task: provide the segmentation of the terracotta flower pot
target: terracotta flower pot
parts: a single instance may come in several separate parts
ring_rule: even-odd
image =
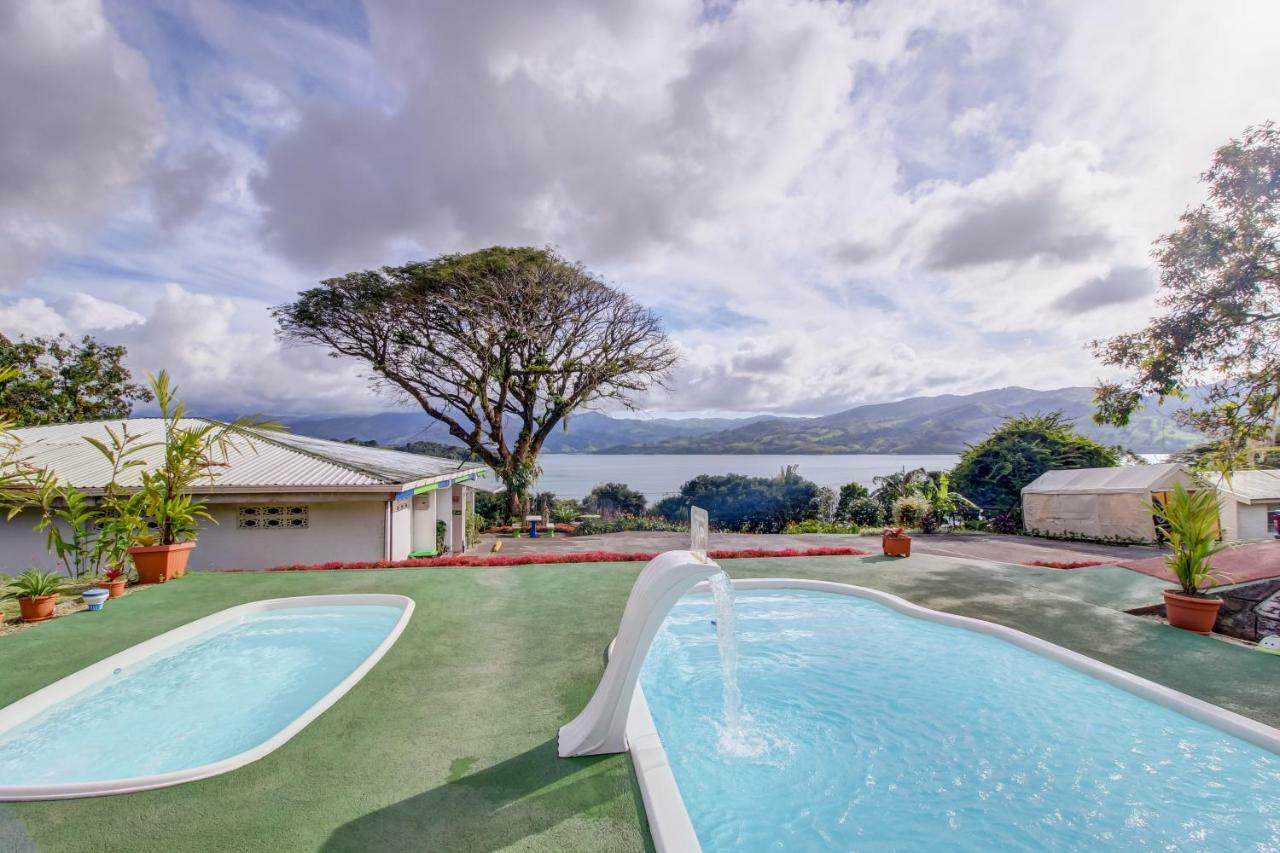
[[[184,542],[170,545],[143,546],[130,548],[128,552],[132,558],[141,584],[160,583],[184,575],[190,552],[195,546],[195,542]]]
[[[99,586],[109,591],[109,598],[116,598],[120,597],[124,594],[124,590],[127,583],[126,579],[122,578],[114,581],[102,581]]]
[[[27,622],[35,622],[44,621],[53,617],[56,603],[60,595],[54,594],[37,597],[19,597],[18,599],[22,621]]]
[[[885,536],[882,539],[882,548],[884,555],[892,557],[909,557],[911,552],[911,538],[908,536],[899,536],[897,537]]]
[[[1175,627],[1207,635],[1211,633],[1216,621],[1217,614],[1222,603],[1222,599],[1204,596],[1191,596],[1179,591],[1165,590],[1163,594],[1169,623]]]

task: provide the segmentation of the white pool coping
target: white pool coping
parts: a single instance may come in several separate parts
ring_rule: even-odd
[[[777,578],[733,580],[734,590],[789,589],[831,593],[865,598],[909,616],[996,637],[1055,661],[1276,754],[1280,756],[1280,730],[1015,629],[987,621],[933,610],[878,590],[830,581]],[[627,739],[654,844],[659,853],[697,853],[701,848],[641,688],[637,685],[626,729]],[[695,591],[707,591],[706,582],[696,585]]]
[[[400,607],[401,617],[375,649],[337,685],[277,733],[251,749],[219,761],[169,773],[122,779],[36,785],[0,785],[0,802],[80,798],[137,792],[198,780],[229,772],[259,759],[283,745],[350,690],[381,659],[401,635],[414,610],[415,602],[406,596],[387,594],[343,594],[290,597],[255,601],[225,609],[159,635],[91,665],[0,709],[0,732],[4,732],[127,667],[143,663],[153,656],[221,626],[260,613],[311,606],[378,605]],[[124,721],[128,725],[142,725],[140,721]]]

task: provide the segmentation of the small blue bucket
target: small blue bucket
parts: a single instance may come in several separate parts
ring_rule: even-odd
[[[90,611],[99,611],[103,609],[104,603],[109,596],[109,590],[94,587],[86,590],[82,593],[82,597]]]

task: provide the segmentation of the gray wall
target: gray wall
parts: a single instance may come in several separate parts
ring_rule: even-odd
[[[386,502],[380,495],[371,499],[344,501],[277,500],[273,503],[306,505],[308,510],[308,527],[300,529],[287,528],[241,529],[238,525],[238,508],[247,504],[211,504],[210,511],[218,524],[204,526],[189,564],[190,569],[235,568],[253,569],[288,564],[309,564],[333,561],[362,561],[383,559]],[[44,536],[33,531],[36,514],[27,512],[8,522],[0,521],[0,573],[11,575],[30,567],[57,570],[61,568],[45,548]]]

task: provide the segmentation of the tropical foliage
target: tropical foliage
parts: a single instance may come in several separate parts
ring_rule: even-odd
[[[123,363],[127,351],[122,346],[104,346],[88,335],[76,342],[65,336],[10,339],[0,334],[0,368],[10,368],[0,380],[0,417],[18,427],[67,422],[77,422],[128,417],[134,403],[150,401],[152,395],[145,387],[132,381],[132,376]]]
[[[983,441],[966,450],[950,477],[950,483],[985,512],[996,515],[1009,515],[1016,520],[1021,518],[1021,489],[1047,470],[1115,466],[1120,462],[1120,450],[1104,446],[1079,434],[1060,411],[1047,414],[1024,415],[1008,419]]]
[[[1219,539],[1219,507],[1217,490],[1209,487],[1189,491],[1181,483],[1177,483],[1165,502],[1151,504],[1151,511],[1166,524],[1165,530],[1172,552],[1165,559],[1167,565],[1176,578],[1183,593],[1189,595],[1201,594],[1201,588],[1218,579],[1212,565],[1212,557],[1226,547]]]

